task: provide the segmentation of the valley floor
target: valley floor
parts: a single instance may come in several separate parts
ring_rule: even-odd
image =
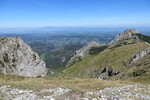
[[[48,78],[50,77],[41,78],[43,77],[35,78],[24,77],[12,75],[0,75],[0,100],[146,100],[150,99],[150,86],[149,84],[145,84],[129,81],[118,81],[120,80],[114,81],[103,80],[93,79],[89,79],[69,78]]]

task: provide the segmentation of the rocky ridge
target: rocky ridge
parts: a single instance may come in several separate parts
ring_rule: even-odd
[[[41,59],[40,58],[37,53],[32,50],[29,45],[24,42],[20,37],[1,37],[0,40],[0,73],[5,74],[12,74],[24,76],[36,77],[37,76],[43,76],[45,75],[47,70],[44,61]]]
[[[82,57],[90,55],[88,51],[90,51],[88,50],[92,48],[90,47],[99,47],[105,45],[103,44],[98,43],[96,42],[92,41],[90,42],[80,49],[75,52],[73,56],[70,60],[67,65],[67,67],[71,65],[73,64],[71,63],[73,63],[80,60]]]
[[[133,29],[128,29],[130,30],[126,30],[116,37],[113,41],[108,44],[104,45],[106,46],[106,48],[94,55],[86,57],[81,58],[80,56],[76,56],[76,59],[79,58],[81,59],[76,61],[78,62],[73,62],[73,64],[68,68],[63,71],[62,76],[64,77],[68,76],[77,77],[85,77],[98,78],[104,80],[108,79],[113,80],[125,79],[142,75],[149,74],[149,71],[144,69],[149,69],[149,63],[147,60],[149,56],[150,52],[150,45],[147,41],[150,37],[140,34],[137,30]],[[99,48],[100,50],[101,48],[101,46],[93,49],[91,45],[91,49],[89,49],[89,51],[94,50],[91,52],[97,52]],[[137,69],[135,70],[133,72],[133,69]],[[141,36],[141,38],[138,37]],[[145,56],[146,58],[146,59],[144,58]]]
[[[98,47],[104,45],[99,43],[92,41],[90,42],[84,46],[84,47],[79,50],[78,49],[75,53],[75,56],[85,56],[89,55],[88,52],[85,51],[87,51],[92,47]]]
[[[90,55],[88,51],[93,47],[95,47],[108,46],[108,48],[112,48],[116,46],[116,45],[120,45],[118,46],[123,45],[125,45],[121,43],[122,44],[116,44],[121,41],[126,40],[132,39],[139,40],[138,36],[136,35],[140,33],[135,29],[128,29],[126,30],[118,35],[116,38],[109,43],[107,44],[102,44],[94,42],[95,41],[90,42],[82,48],[76,51],[75,53],[69,62],[68,61],[67,67],[71,65],[72,65],[72,63],[79,61],[82,57]],[[133,44],[131,43],[134,41],[129,41],[131,42],[125,42],[125,44]]]

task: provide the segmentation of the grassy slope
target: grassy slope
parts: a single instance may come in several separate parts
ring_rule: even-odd
[[[144,41],[150,43],[150,36],[146,36],[141,34],[137,34],[137,35],[139,38],[139,39]]]
[[[95,90],[103,89],[107,87],[116,87],[125,85],[129,84],[133,84],[133,82],[127,81],[114,81],[104,80],[90,79],[86,79],[70,78],[47,78],[49,77],[41,78],[34,78],[24,77],[12,75],[0,75],[0,86],[4,85],[8,85],[8,84],[16,88],[23,89],[29,89],[35,91],[40,91],[41,89],[58,88],[58,87],[72,89],[74,91],[83,93],[81,92],[83,92]]]
[[[150,54],[146,55],[143,59],[140,59],[135,65],[134,63],[132,67],[131,65],[131,67],[126,73],[123,78],[129,77],[128,81],[129,80],[136,82],[145,83],[149,83],[150,85]]]
[[[42,53],[40,56],[41,59],[45,60],[46,53]]]
[[[96,77],[101,70],[102,68],[107,67],[111,67],[116,71],[121,69],[124,70],[125,68],[124,63],[130,61],[131,58],[139,51],[149,46],[149,45],[143,42],[138,43],[129,45],[127,45],[120,47],[106,50],[102,52],[95,56],[89,56],[84,58],[83,61],[78,62],[66,69],[62,75],[62,76],[67,77]]]

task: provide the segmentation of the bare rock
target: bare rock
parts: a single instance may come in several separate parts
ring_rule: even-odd
[[[147,48],[138,52],[131,60],[129,64],[130,65],[137,62],[138,60],[142,58],[148,54],[150,54],[150,47]]]
[[[45,75],[47,71],[45,66],[46,66],[44,61],[41,59],[40,58],[37,53],[32,50],[29,45],[24,42],[21,38],[17,37],[2,37],[4,38],[0,38],[0,73],[5,74],[12,74],[24,76],[36,77],[37,76],[43,76]]]

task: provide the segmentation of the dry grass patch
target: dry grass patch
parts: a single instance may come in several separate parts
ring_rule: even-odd
[[[127,84],[131,84],[133,82],[117,81],[110,81],[94,79],[87,79],[71,78],[47,78],[49,77],[41,78],[36,78],[24,77],[12,75],[0,75],[0,85],[8,85],[8,84],[16,88],[23,89],[29,89],[35,91],[40,91],[42,89],[59,88],[57,87],[72,89],[73,91],[84,92],[92,90],[92,91],[95,90],[103,89],[107,87],[115,87],[122,86]]]

